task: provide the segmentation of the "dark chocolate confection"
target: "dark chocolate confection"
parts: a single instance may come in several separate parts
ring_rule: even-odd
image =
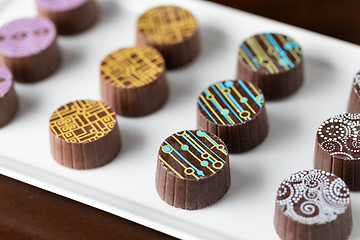
[[[174,134],[168,137],[161,145],[158,154],[156,177],[156,188],[159,195],[166,203],[177,208],[192,210],[203,208],[216,202],[224,196],[228,190],[231,182],[227,147],[216,135],[199,130],[185,130]]]
[[[135,117],[145,115],[154,112],[163,106],[168,97],[168,85],[166,76],[165,63],[163,58],[157,50],[149,46],[137,46],[135,47],[125,48],[113,52],[106,57],[101,64],[100,68],[101,88],[101,94],[103,101],[110,105],[119,115]]]
[[[258,145],[264,140],[268,133],[269,129],[263,94],[260,89],[256,88],[252,83],[240,80],[232,81],[217,82],[210,86],[199,95],[197,107],[197,125],[199,129],[213,133],[222,139],[229,149],[230,153],[236,153],[248,150]]]
[[[47,77],[54,73],[59,67],[61,60],[61,56],[60,51],[56,42],[56,30],[52,21],[44,17],[36,17],[34,18],[25,18],[16,20],[9,23],[0,28],[0,64],[6,65],[11,71],[16,81],[27,83],[38,81]]]
[[[66,104],[62,106],[52,114],[49,124],[50,130],[50,140],[51,152],[55,160],[62,165],[70,168],[79,169],[88,169],[100,167],[112,161],[120,151],[121,145],[120,133],[117,124],[115,112],[108,106],[104,103],[98,101],[88,100],[80,100]]]
[[[37,10],[39,15],[47,17],[53,21],[56,26],[58,33],[62,35],[69,35],[78,33],[86,30],[93,26],[97,21],[99,13],[97,5],[95,1],[96,0],[36,0]]]
[[[340,114],[327,120],[321,124],[317,131],[315,147],[314,162],[314,168],[321,169],[333,173],[343,179],[351,191],[360,191],[360,140],[359,136],[360,124],[360,114],[344,113],[346,114]]]
[[[0,128],[4,126],[12,120],[15,115],[17,111],[18,106],[18,102],[16,94],[13,85],[13,79],[12,75],[10,71],[6,66],[2,65],[0,65]]]
[[[303,80],[303,67],[302,52],[298,43],[290,37],[281,34],[271,33],[265,33],[261,34],[255,35],[245,40],[239,48],[237,78],[249,81],[257,85],[263,92],[266,99],[269,100],[278,99],[289,95],[296,91],[302,84]]]
[[[341,240],[348,239],[352,229],[352,217],[349,190],[344,181],[331,173],[319,170],[303,170],[292,175],[283,181],[278,189],[275,207],[274,225],[277,233],[281,239],[312,240]]]
[[[360,72],[358,72],[355,77],[353,83],[350,98],[348,106],[348,112],[353,113],[360,113]]]
[[[189,11],[175,6],[162,6],[153,8],[147,11],[140,16],[137,23],[137,45],[149,45],[159,50],[165,59],[167,68],[170,69],[178,68],[183,66],[195,59],[199,52],[200,44],[198,26],[195,18]]]

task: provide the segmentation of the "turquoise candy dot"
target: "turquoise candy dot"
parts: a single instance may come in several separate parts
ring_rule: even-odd
[[[245,97],[242,97],[240,100],[241,103],[245,103],[249,100]]]
[[[233,81],[226,81],[225,84],[225,86],[230,88],[231,87],[234,85]]]
[[[287,65],[289,61],[287,59],[283,58],[284,59],[279,60],[279,64],[282,66],[283,66]]]
[[[221,112],[221,114],[225,115],[229,114],[229,110],[227,109],[222,109]]]
[[[263,95],[261,95],[257,97],[257,99],[259,102],[263,102],[264,100],[264,99]]]
[[[288,43],[287,43],[283,45],[284,49],[286,50],[290,50],[292,47],[292,45]]]
[[[204,166],[208,166],[209,162],[208,164],[208,161],[204,161],[206,160],[202,161],[201,160],[201,165]]]
[[[189,149],[188,145],[183,145],[182,144],[181,149],[185,151]]]
[[[205,132],[204,132],[200,130],[198,130],[197,133],[197,135],[201,137],[205,135]]]
[[[166,153],[171,152],[171,147],[167,145],[168,146],[164,146],[163,149],[163,151]]]

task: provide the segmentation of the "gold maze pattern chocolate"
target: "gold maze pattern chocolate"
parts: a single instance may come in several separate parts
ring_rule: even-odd
[[[125,88],[129,88],[140,87],[150,83],[157,79],[164,70],[164,61],[159,52],[152,48],[145,46],[134,47],[121,49],[113,52],[105,58],[100,67],[101,73],[109,83]]]
[[[159,44],[174,44],[182,42],[186,39],[194,35],[197,29],[197,24],[195,19],[192,14],[188,11],[184,9],[178,7],[170,6],[161,6],[163,7],[153,8],[146,12],[139,18],[138,23],[138,28],[145,36],[149,40],[151,40]]]
[[[109,106],[101,102],[89,100],[82,100],[69,103],[64,105],[54,112],[50,119],[50,129],[56,136],[73,143],[78,142],[76,143],[92,142],[102,137],[112,130],[116,121],[115,116],[115,112],[112,111]]]

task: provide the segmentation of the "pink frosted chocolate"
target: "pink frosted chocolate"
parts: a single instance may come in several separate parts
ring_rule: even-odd
[[[12,75],[10,71],[6,66],[2,65],[0,65],[0,97],[2,97],[9,91],[12,86]]]
[[[67,11],[76,8],[80,6],[86,2],[86,0],[36,0],[36,4],[43,9],[51,11]]]
[[[25,18],[16,20],[11,22],[0,28],[0,54],[10,57],[25,57],[37,54],[46,49],[53,43],[56,37],[56,30],[54,25],[50,19],[43,17],[38,17],[34,18]]]
[[[13,87],[13,78],[12,74],[8,68],[4,65],[0,65],[0,128],[6,125],[7,124],[12,120],[15,115],[17,111],[18,103],[17,97],[15,91]]]

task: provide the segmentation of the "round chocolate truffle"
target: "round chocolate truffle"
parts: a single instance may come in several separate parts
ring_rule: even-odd
[[[360,113],[360,72],[358,72],[355,76],[353,83],[348,106],[348,112],[353,113]]]
[[[154,112],[163,106],[168,97],[168,86],[164,60],[161,54],[155,49],[149,46],[136,46],[115,51],[105,57],[100,66],[101,94],[103,101],[110,105],[119,115],[134,117],[141,116]]]
[[[98,18],[98,8],[95,0],[36,0],[37,10],[39,15],[47,17],[53,21],[56,26],[58,33],[62,35],[69,35],[78,33],[88,29],[93,26],[96,22]]]
[[[12,75],[10,71],[6,66],[2,65],[0,65],[0,128],[2,127],[11,121],[15,115],[17,111],[18,103],[17,97],[13,86],[13,79]]]
[[[263,92],[266,99],[269,100],[278,99],[289,95],[296,91],[302,84],[303,80],[303,67],[302,52],[298,43],[293,39],[285,35],[273,33],[265,33],[261,34],[255,35],[245,40],[241,45],[239,49],[237,78],[249,81],[257,85]]]
[[[199,129],[213,133],[222,139],[229,149],[230,153],[237,153],[245,151],[255,147],[263,141],[267,135],[269,130],[264,98],[262,92],[250,82],[239,80],[234,81],[230,80],[216,83],[211,85],[201,93],[198,99],[197,110],[197,125]]]
[[[153,46],[161,52],[165,59],[167,68],[172,69],[180,67],[185,65],[192,61],[198,54],[200,47],[198,26],[195,18],[189,11],[175,6],[161,6],[159,7],[153,8],[147,11],[140,16],[137,23],[137,45],[146,45]]]
[[[115,112],[106,104],[98,101],[90,100],[79,100],[63,105],[52,114],[49,124],[50,130],[50,140],[51,152],[55,160],[62,165],[74,169],[88,169],[100,167],[112,161],[120,151],[121,145],[120,133],[117,124]]]
[[[343,179],[351,191],[360,191],[360,138],[359,134],[360,130],[360,114],[344,113],[346,114],[340,114],[327,120],[321,124],[317,131],[315,147],[314,162],[314,168],[321,169],[333,173]]]
[[[46,78],[55,72],[59,67],[61,59],[60,51],[56,42],[56,30],[52,21],[44,17],[37,17],[33,18],[25,18],[16,20],[9,23],[0,28],[0,64],[5,64],[11,71],[16,81],[28,83],[37,81]]]
[[[277,233],[281,239],[312,240],[341,240],[348,239],[352,229],[352,217],[349,190],[343,180],[331,173],[319,170],[304,170],[293,174],[282,182],[278,190],[275,207],[274,225]]]
[[[174,134],[168,137],[161,145],[158,154],[156,177],[156,190],[163,201],[172,206],[179,208],[190,210],[200,209],[215,203],[225,195],[230,186],[230,174],[228,154],[227,148],[223,141],[213,134],[199,130],[185,130]]]

